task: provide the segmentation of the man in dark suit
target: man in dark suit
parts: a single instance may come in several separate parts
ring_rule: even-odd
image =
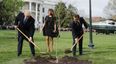
[[[79,17],[79,15],[75,15],[73,18],[75,19],[71,22],[70,26],[71,25],[72,30],[73,42],[73,46],[76,42],[77,40],[78,42],[78,40],[83,34],[84,33],[82,25],[84,24],[84,25],[87,30],[88,26],[88,25],[82,17]],[[83,37],[79,40],[79,56],[80,55],[84,54],[82,52],[84,51],[82,51]],[[72,50],[73,53],[73,56],[76,56],[76,44],[73,48],[73,52]]]
[[[24,39],[28,41],[29,43],[32,55],[35,56],[35,52],[34,45],[30,42],[33,41],[33,37],[35,30],[34,22],[35,22],[34,18],[31,16],[29,11],[27,10],[25,11],[23,12],[25,13],[21,12],[19,13],[16,18],[15,23],[15,28],[19,28],[29,39],[29,40],[24,37],[23,34],[21,34],[18,30],[18,55],[19,57],[22,53],[22,49],[23,41]]]

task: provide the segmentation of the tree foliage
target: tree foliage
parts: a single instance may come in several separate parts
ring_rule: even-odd
[[[105,7],[104,11],[107,17],[110,18],[111,18],[111,17],[116,15],[116,0],[109,0],[109,2],[107,6]]]
[[[59,2],[55,7],[55,14],[58,20],[59,24],[63,24],[62,23],[62,22],[64,19],[66,15],[66,7],[65,3],[61,2]],[[61,26],[62,26],[63,25],[61,25]]]
[[[73,18],[72,18],[74,14],[77,14],[77,9],[73,6],[70,4],[67,8],[65,4],[66,3],[60,2],[55,6],[55,14],[61,27],[68,27],[69,22],[72,21]]]
[[[23,5],[23,4],[22,0],[3,0],[0,4],[0,19],[1,25],[4,21],[6,23],[10,23],[14,21],[15,17],[15,14],[20,10]]]

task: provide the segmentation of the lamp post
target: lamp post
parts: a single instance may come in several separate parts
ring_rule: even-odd
[[[93,41],[92,28],[92,11],[91,0],[89,0],[89,22],[90,20],[89,29],[89,35],[90,39],[89,37],[90,41],[89,39],[89,45],[87,45],[91,48],[95,47],[94,46]]]

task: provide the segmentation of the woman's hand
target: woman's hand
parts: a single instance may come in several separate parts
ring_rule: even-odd
[[[56,32],[56,30],[53,30],[53,32]]]
[[[16,25],[14,25],[15,30],[18,26]]]

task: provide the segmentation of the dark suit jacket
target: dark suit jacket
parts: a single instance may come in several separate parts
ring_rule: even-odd
[[[74,21],[73,20],[70,24],[71,29],[72,27],[72,34],[75,39],[78,35],[79,36],[83,34],[83,29],[82,25],[84,24],[84,27],[87,28],[88,28],[88,25],[82,17],[80,19],[80,23],[78,23]]]
[[[24,17],[25,19],[24,13],[20,12],[17,16],[15,20],[15,25],[17,25],[19,29],[23,32],[29,37],[33,37],[35,30],[35,24],[34,26],[35,21],[33,17],[31,16],[29,16],[26,23],[24,23]]]

